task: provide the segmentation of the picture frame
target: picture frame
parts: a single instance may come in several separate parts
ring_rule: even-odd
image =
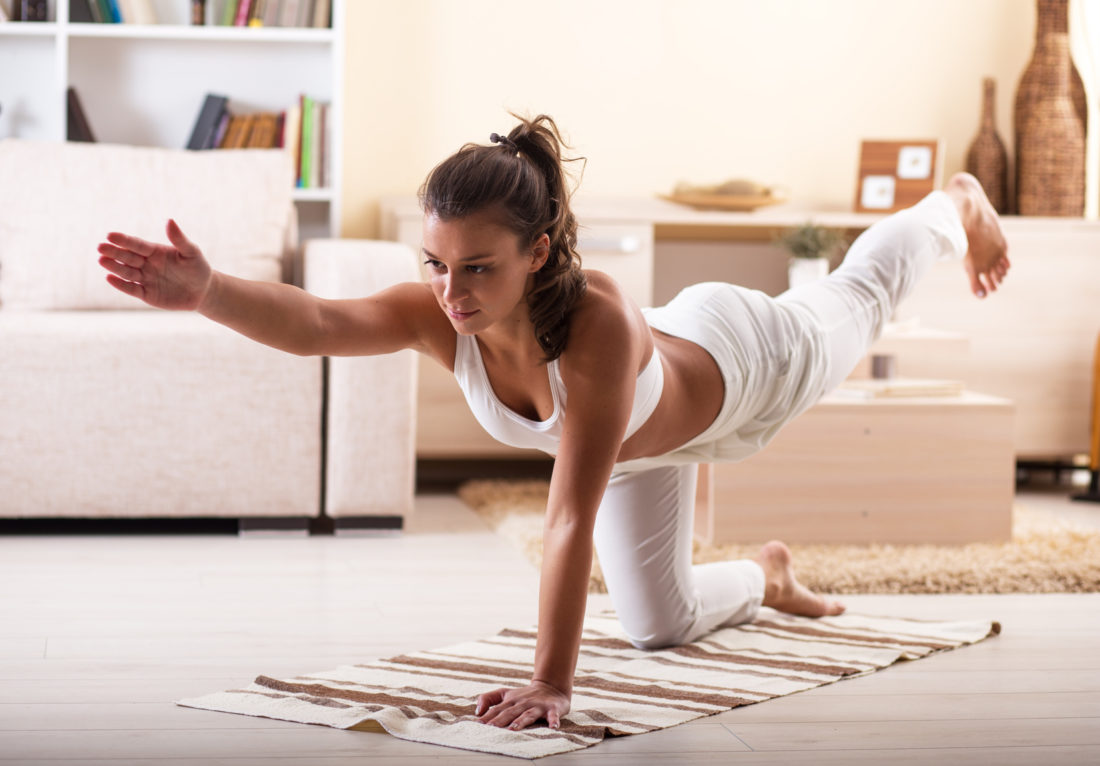
[[[938,139],[914,139],[910,140],[862,140],[854,204],[855,211],[866,213],[891,213],[911,206],[942,184],[942,141]]]

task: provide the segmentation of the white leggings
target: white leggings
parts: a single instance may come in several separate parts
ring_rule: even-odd
[[[778,416],[768,411],[768,437],[846,378],[880,333],[897,306],[937,258],[963,256],[968,243],[955,205],[944,192],[935,192],[914,207],[884,219],[866,230],[851,246],[841,266],[822,281],[798,287],[768,301],[767,310],[782,314],[782,323],[765,317],[731,325],[751,327],[757,338],[733,338],[733,349],[786,348],[784,359],[796,359],[793,375],[785,363],[779,375],[759,375],[758,357],[728,361],[711,348],[727,382],[726,401],[719,416],[759,425],[761,413],[745,412],[738,402],[789,402],[789,408]],[[611,478],[598,511],[594,534],[595,546],[613,604],[625,632],[639,649],[688,643],[714,629],[754,620],[763,600],[765,579],[762,567],[750,560],[691,565],[697,462],[684,462],[685,453],[668,455],[668,464],[616,472]],[[738,421],[713,425],[703,434],[737,434]],[[729,391],[732,379],[756,390]],[[767,442],[761,438],[746,449],[759,449]],[[724,368],[741,367],[740,378]],[[706,454],[706,444],[694,451]]]

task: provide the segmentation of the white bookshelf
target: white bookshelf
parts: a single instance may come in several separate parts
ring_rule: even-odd
[[[184,148],[207,92],[228,96],[231,113],[283,111],[303,93],[330,104],[327,152],[328,180],[324,188],[294,190],[302,239],[339,235],[343,143],[342,126],[344,0],[332,0],[332,29],[266,27],[262,28],[219,27],[210,22],[219,17],[224,1],[207,0],[207,26],[190,26],[190,0],[151,0],[158,21],[157,25],[70,23],[70,6],[83,0],[50,0],[48,23],[12,22],[0,24],[0,136],[52,141],[66,140],[66,90],[72,85],[76,90],[96,140],[103,143]]]

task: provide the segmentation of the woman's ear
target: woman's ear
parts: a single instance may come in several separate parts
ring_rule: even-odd
[[[533,273],[539,271],[546,262],[549,256],[550,246],[550,241],[547,233],[543,233],[535,242],[531,249],[532,259],[529,269],[529,273]]]

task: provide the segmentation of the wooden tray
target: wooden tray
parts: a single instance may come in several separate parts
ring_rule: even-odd
[[[787,197],[781,194],[761,195],[729,195],[695,193],[685,194],[659,195],[661,199],[699,209],[704,209],[742,212],[751,211],[761,207],[783,203],[788,201]]]

